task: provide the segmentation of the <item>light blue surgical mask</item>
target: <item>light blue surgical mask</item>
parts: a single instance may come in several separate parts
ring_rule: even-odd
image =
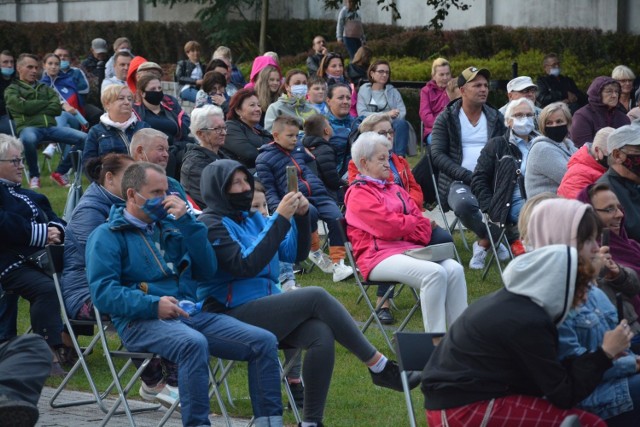
[[[561,71],[562,70],[558,67],[556,68],[551,68],[549,72],[550,75],[555,76],[559,76]]]
[[[60,63],[60,68],[63,70],[67,70],[70,66],[70,62],[66,60],[61,60]]]
[[[291,92],[293,96],[294,97],[298,99],[305,98],[307,94],[308,87],[304,84],[299,84],[301,85],[292,85],[291,88]]]
[[[1,74],[6,77],[7,77],[11,76],[14,72],[14,68],[8,68],[2,67],[1,70]]]

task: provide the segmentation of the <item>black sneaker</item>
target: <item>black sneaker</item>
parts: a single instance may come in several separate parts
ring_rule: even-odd
[[[399,367],[395,361],[388,360],[382,372],[378,373],[375,373],[369,370],[374,384],[383,387],[402,392],[403,390]],[[421,380],[421,376],[419,372],[411,372],[408,376],[409,388],[412,389],[419,385]]]
[[[389,308],[388,307],[384,307],[377,310],[377,315],[381,323],[387,325],[392,324],[396,321],[395,320]]]
[[[33,427],[37,422],[39,415],[38,408],[29,402],[16,400],[9,400],[3,395],[0,399],[0,427],[10,426],[13,427]]]
[[[300,383],[290,383],[289,385],[293,398],[298,409],[302,409],[304,401],[304,386]],[[289,402],[288,406],[291,410],[291,402]]]

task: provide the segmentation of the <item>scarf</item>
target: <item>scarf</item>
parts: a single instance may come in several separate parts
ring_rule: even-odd
[[[104,124],[108,126],[114,127],[124,132],[128,127],[137,122],[137,116],[132,112],[130,117],[127,121],[123,122],[115,122],[109,118],[108,113],[104,113],[100,118],[100,121]]]

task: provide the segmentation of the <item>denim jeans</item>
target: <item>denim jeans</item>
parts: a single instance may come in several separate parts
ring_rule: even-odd
[[[392,121],[392,126],[395,133],[393,148],[394,153],[399,156],[406,157],[409,137],[409,123],[403,119],[397,118]]]
[[[54,126],[50,127],[26,127],[20,133],[20,139],[24,146],[25,155],[30,177],[39,177],[40,175],[38,164],[37,151],[38,144],[47,141],[51,141],[59,143],[72,145],[73,150],[83,150],[87,134],[74,129]],[[61,174],[68,172],[72,165],[69,156],[65,156],[55,171]]]
[[[248,361],[249,384],[250,396],[255,418],[278,416],[282,416],[282,409],[276,337],[272,333],[258,327],[249,325],[226,315],[202,312],[189,317],[170,320],[133,320],[121,333],[122,342],[128,350],[153,352],[177,364],[182,420],[184,426],[209,425],[208,372],[208,359],[209,355],[230,360]]]
[[[449,188],[448,200],[448,204],[465,227],[471,230],[481,239],[487,238],[486,228],[483,222],[483,216],[480,210],[478,202],[476,198],[472,193],[470,187],[459,181],[454,181]]]
[[[324,196],[313,196],[309,197],[309,210],[312,232],[317,230],[317,226],[318,218],[326,222],[328,229],[328,235],[330,246],[344,246],[344,241],[342,237],[336,220],[343,217],[343,215],[334,199],[333,199],[328,195]]]
[[[343,40],[345,47],[347,50],[350,57],[350,60],[353,61],[353,59],[358,49],[362,46],[362,42],[360,38],[348,37],[344,37]]]
[[[199,90],[193,87],[189,87],[181,91],[179,95],[181,99],[187,101],[195,103],[197,94]]]
[[[56,122],[58,127],[67,127],[78,130],[80,129],[80,123],[74,114],[72,114],[64,110],[60,115],[56,117]]]

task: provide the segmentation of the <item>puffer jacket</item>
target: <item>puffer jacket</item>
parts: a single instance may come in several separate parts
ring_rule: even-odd
[[[360,175],[350,186],[345,195],[347,231],[348,238],[353,246],[354,254],[359,268],[366,280],[374,267],[383,260],[393,255],[402,253],[407,250],[426,246],[431,240],[431,224],[429,219],[423,216],[421,211],[415,204],[411,202],[409,194],[400,186],[391,182],[382,183]]]
[[[226,189],[235,172],[240,169],[248,175],[251,188],[254,189],[254,180],[247,168],[236,161],[223,158],[205,167],[202,174],[201,192],[207,207],[198,219],[207,226],[209,239],[217,257],[219,267],[216,273],[198,287],[197,296],[199,301],[211,296],[217,303],[215,305],[229,309],[253,300],[282,292],[276,285],[279,281],[279,260],[292,263],[306,259],[310,246],[310,228],[309,215],[295,216],[289,221],[275,211],[269,218],[265,218],[258,212],[239,211],[231,207],[227,198]]]
[[[446,107],[450,100],[445,88],[440,88],[434,80],[430,80],[420,91],[420,99],[419,116],[424,125],[423,134],[423,139],[431,133],[436,119],[439,114]]]
[[[587,353],[593,353],[601,347],[605,332],[614,329],[618,323],[616,309],[603,292],[596,287],[592,287],[588,294],[588,298],[585,304],[571,310],[565,320],[558,328],[558,355],[560,360],[572,359]],[[628,378],[636,374],[636,357],[632,352],[613,360],[613,366],[604,373],[603,379],[591,394],[579,403],[579,407],[606,419],[634,409],[629,392]]]
[[[108,222],[98,227],[88,238],[86,253],[91,254],[87,259],[87,276],[93,303],[102,313],[109,314],[119,334],[133,320],[158,318],[158,302],[162,296],[172,296],[179,300],[187,299],[195,302],[198,282],[210,279],[216,273],[217,261],[208,240],[206,227],[195,220],[192,215],[186,214],[175,220],[167,218],[155,224],[157,230],[154,235],[149,235],[126,220],[123,213],[124,207],[112,206]]]
[[[297,171],[299,191],[307,198],[318,197],[330,197],[330,196],[321,180],[316,176],[306,164],[308,156],[302,146],[297,145],[292,152],[287,151],[274,142],[273,142],[260,147],[260,153],[256,160],[256,171],[260,182],[264,185],[266,198],[270,211],[274,211],[284,196],[287,192],[287,183],[286,166],[295,166]]]
[[[431,153],[434,166],[439,170],[438,183],[438,190],[443,208],[446,212],[449,208],[447,201],[449,189],[453,181],[460,181],[470,186],[473,172],[462,167],[462,157],[463,153],[461,139],[461,127],[458,115],[462,106],[462,99],[457,99],[448,104],[436,120],[432,132],[432,138]],[[503,135],[506,130],[504,123],[504,118],[500,112],[489,104],[484,104],[483,109],[487,122],[487,141],[495,137]]]
[[[601,91],[607,84],[616,84],[620,90],[618,82],[610,77],[602,76],[595,78],[587,92],[589,103],[583,107],[577,110],[573,116],[571,130],[571,137],[576,147],[580,148],[585,142],[593,142],[596,132],[605,127],[619,128],[619,127],[630,124],[630,120],[623,106],[619,102],[613,109],[603,103]]]
[[[345,183],[338,174],[337,169],[337,162],[335,149],[328,141],[323,138],[315,136],[305,136],[301,143],[312,153],[315,158],[315,163],[317,166],[317,175],[322,181],[327,189],[335,192],[339,190]]]
[[[90,297],[89,284],[87,280],[85,250],[89,235],[99,226],[105,223],[112,206],[125,204],[123,200],[108,191],[95,181],[87,189],[74,210],[66,230],[64,253],[64,265],[61,282],[62,292],[67,312],[71,318],[76,318],[79,310]]]
[[[40,82],[36,82],[34,86],[17,79],[15,79],[12,84],[5,89],[4,96],[6,107],[13,119],[16,125],[16,133],[19,135],[22,130],[27,127],[36,127],[43,128],[56,126],[56,122],[55,118],[61,114],[62,110],[59,97],[55,90]]]
[[[92,158],[104,156],[109,153],[118,153],[129,154],[129,148],[132,137],[138,130],[149,127],[144,121],[136,121],[127,128],[124,132],[114,127],[105,124],[101,122],[92,127],[88,133],[83,152],[83,158],[85,162]]]
[[[309,104],[305,98],[298,99],[290,97],[286,94],[281,95],[277,101],[268,106],[265,117],[264,128],[269,132],[271,132],[273,123],[276,118],[282,115],[294,117],[298,119],[300,126],[311,116],[317,114],[317,111]]]
[[[576,199],[579,192],[587,186],[596,182],[607,170],[604,166],[597,162],[589,152],[590,144],[585,144],[576,152],[570,157],[567,166],[567,170],[562,179],[556,194],[569,199]]]
[[[200,188],[201,175],[204,168],[209,164],[220,159],[227,158],[219,149],[217,154],[211,150],[202,146],[194,144],[189,144],[181,167],[180,182],[184,189],[201,209],[205,209],[206,205],[201,195]]]
[[[258,155],[258,149],[265,144],[267,144],[273,140],[272,135],[264,129],[257,127],[252,128],[240,120],[226,120],[227,132],[224,145],[221,149],[228,158],[239,161],[249,169],[255,169],[255,162]]]

